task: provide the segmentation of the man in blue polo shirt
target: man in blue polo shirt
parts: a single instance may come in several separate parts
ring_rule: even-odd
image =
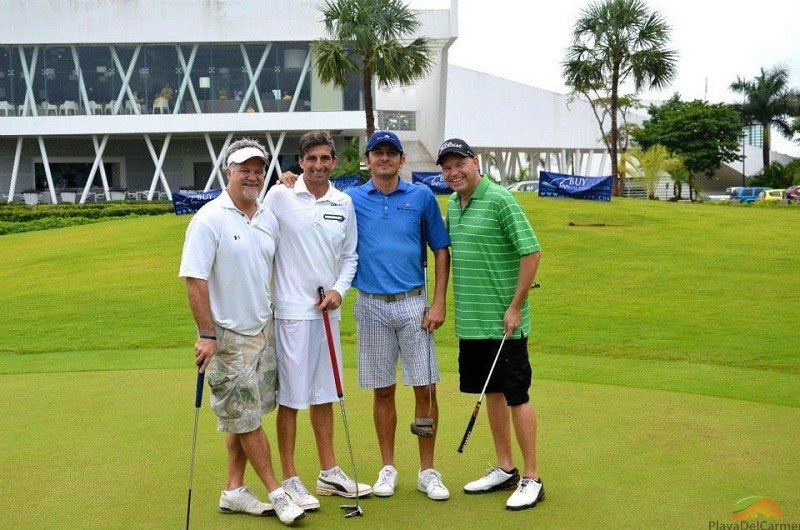
[[[364,158],[372,178],[365,185],[345,190],[352,198],[356,215],[358,264],[352,285],[359,291],[354,310],[358,331],[358,362],[360,387],[374,389],[373,414],[383,466],[372,491],[375,496],[388,497],[394,494],[398,479],[394,453],[397,418],[395,400],[397,360],[402,363],[404,384],[413,386],[415,399],[415,418],[433,418],[432,435],[419,437],[420,468],[417,488],[433,500],[447,500],[450,495],[434,465],[434,451],[438,410],[435,388],[439,373],[431,332],[440,327],[445,320],[445,302],[450,260],[450,240],[434,195],[427,186],[411,185],[398,177],[405,160],[402,143],[392,131],[376,131],[367,142]],[[422,267],[422,231],[424,227],[425,242],[433,252],[435,265],[433,301],[427,309],[425,278]],[[280,176],[281,183],[292,187],[297,176],[289,172]]]
[[[358,236],[357,251],[359,261],[353,284],[360,291],[354,307],[358,333],[359,382],[361,387],[374,389],[374,419],[383,465],[373,489],[373,495],[387,497],[393,495],[398,475],[394,459],[394,450],[397,419],[395,400],[397,360],[402,363],[404,384],[414,386],[415,418],[431,417],[434,421],[433,435],[419,437],[420,467],[417,487],[433,500],[447,500],[449,493],[434,465],[435,425],[438,419],[435,383],[440,378],[431,332],[441,326],[445,318],[445,301],[450,261],[449,238],[435,197],[428,187],[414,185],[399,179],[399,172],[405,161],[402,144],[396,135],[389,131],[376,131],[367,142],[365,160],[371,175],[371,180],[359,187],[346,190],[352,197],[356,215]],[[422,228],[426,241],[434,255],[435,267],[433,300],[427,311],[422,264]]]

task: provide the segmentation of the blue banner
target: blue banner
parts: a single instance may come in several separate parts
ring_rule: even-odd
[[[432,190],[434,194],[449,194],[454,191],[445,183],[441,172],[412,172],[412,182],[416,184],[423,184],[427,186]]]
[[[539,176],[539,197],[569,197],[581,199],[604,201],[611,201],[611,176],[592,177],[571,175],[540,171]]]
[[[196,192],[172,193],[172,200],[175,210],[176,215],[184,214],[195,213],[205,204],[220,195],[222,189],[215,189],[205,192]]]
[[[360,177],[357,175],[350,175],[346,176],[342,176],[333,178],[330,181],[337,190],[343,191],[349,188],[361,185]]]

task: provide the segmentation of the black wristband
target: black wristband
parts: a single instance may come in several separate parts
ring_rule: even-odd
[[[212,334],[204,333],[199,333],[199,338],[202,339],[206,339],[215,340],[216,342],[217,338],[216,335]]]

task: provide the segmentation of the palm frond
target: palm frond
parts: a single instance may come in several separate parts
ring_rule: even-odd
[[[331,83],[338,87],[343,88],[347,85],[349,75],[358,72],[359,68],[353,61],[339,42],[327,40],[319,40],[314,47],[314,57],[316,66],[320,80],[324,83]]]

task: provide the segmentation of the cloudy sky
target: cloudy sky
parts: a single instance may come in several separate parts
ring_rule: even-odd
[[[684,100],[705,98],[712,102],[733,102],[742,98],[728,90],[728,86],[738,77],[753,78],[762,66],[766,68],[781,64],[789,68],[791,86],[800,89],[800,2],[796,0],[765,0],[742,2],[715,0],[645,0],[647,5],[661,13],[672,28],[671,46],[679,53],[677,78],[670,88],[659,93],[642,93],[642,99],[665,99],[677,91]],[[449,52],[451,63],[560,93],[568,92],[561,79],[561,62],[569,42],[573,24],[588,2],[584,0],[558,0],[551,2],[536,0],[460,0],[458,4],[459,36]],[[800,145],[775,136],[773,150],[800,156]],[[449,7],[448,0],[413,0],[411,5],[422,8]]]

